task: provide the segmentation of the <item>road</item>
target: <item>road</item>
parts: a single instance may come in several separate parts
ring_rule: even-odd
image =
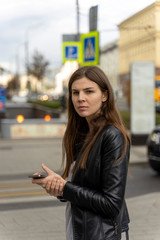
[[[154,193],[155,192],[159,192],[160,188],[160,175],[152,170],[148,164],[140,164],[138,165],[131,165],[129,168],[128,179],[127,183],[126,196],[128,198],[140,196],[142,196],[146,194]]]
[[[10,175],[10,179],[2,178],[1,176],[0,193],[1,202],[0,205],[0,211],[12,210],[19,209],[24,209],[55,206],[61,206],[61,203],[57,201],[52,202],[47,198],[48,196],[45,191],[37,186],[32,184],[29,179],[25,179],[23,175]],[[159,191],[160,176],[152,170],[148,164],[138,165],[131,165],[129,168],[128,178],[126,192],[126,199],[152,193]],[[45,197],[45,200],[38,200],[38,197]],[[35,196],[34,200],[30,200]],[[17,201],[17,199],[21,199],[21,201]],[[25,198],[25,202],[24,199],[22,199]],[[8,203],[7,201],[8,198]]]

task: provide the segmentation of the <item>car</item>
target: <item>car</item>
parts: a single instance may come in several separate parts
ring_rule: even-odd
[[[149,135],[147,139],[147,151],[148,161],[152,169],[159,173],[160,173],[160,125],[157,125]]]

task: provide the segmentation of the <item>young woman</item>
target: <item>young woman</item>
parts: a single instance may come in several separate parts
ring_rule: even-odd
[[[32,182],[41,185],[49,194],[54,196],[63,201],[67,201],[66,218],[66,234],[67,240],[118,240],[122,239],[122,233],[126,232],[126,239],[129,239],[128,234],[128,228],[129,218],[127,208],[125,202],[125,191],[128,168],[130,145],[130,141],[115,104],[113,91],[110,83],[107,77],[101,69],[95,66],[88,66],[77,69],[72,75],[70,79],[68,88],[69,92],[68,105],[68,122],[65,134],[63,139],[64,153],[66,160],[66,165],[62,177],[52,171],[44,165],[41,167],[49,174],[46,178],[35,180],[33,178]]]

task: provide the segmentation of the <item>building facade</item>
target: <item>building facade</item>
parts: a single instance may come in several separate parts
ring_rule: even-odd
[[[118,42],[119,50],[119,79],[120,83],[119,84],[123,86],[123,94],[127,96],[128,104],[130,103],[130,67],[133,62],[137,62],[146,61],[153,62],[155,67],[155,78],[160,75],[160,0],[158,0],[147,7],[119,24],[119,29],[120,37]]]
[[[102,70],[104,71],[108,78],[111,83],[112,86],[115,92],[117,92],[118,88],[118,41],[114,41],[114,42],[109,43],[105,45],[105,46],[100,49],[100,61],[99,65]]]

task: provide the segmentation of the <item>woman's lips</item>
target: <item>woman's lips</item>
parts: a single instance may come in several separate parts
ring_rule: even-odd
[[[85,106],[79,106],[78,108],[81,110],[86,110],[88,108]]]

